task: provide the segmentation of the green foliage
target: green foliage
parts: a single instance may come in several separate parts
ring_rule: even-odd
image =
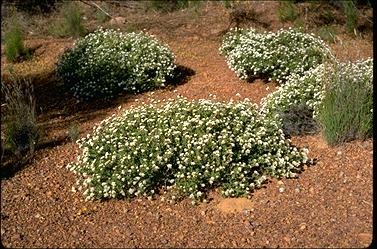
[[[70,88],[79,100],[86,100],[98,98],[103,98],[108,99],[116,97],[120,92],[140,92],[159,87],[164,87],[166,82],[166,78],[173,75],[172,73],[176,66],[174,63],[174,56],[168,47],[162,44],[154,38],[144,33],[131,33],[125,34],[111,29],[105,30],[101,28],[77,41],[75,47],[66,51],[61,57],[58,62],[57,69],[58,76],[62,78],[66,86]]]
[[[323,83],[326,72],[332,70],[330,64],[325,64],[321,64],[307,71],[302,75],[295,74],[290,76],[285,84],[277,89],[275,92],[271,93],[266,97],[262,99],[260,111],[263,115],[280,120],[281,121],[276,121],[281,124],[283,130],[287,131],[286,134],[293,135],[302,135],[312,131],[316,131],[316,122],[310,118],[317,118],[319,107],[324,97]],[[301,110],[303,112],[307,113],[307,115],[303,115],[301,118],[294,114]],[[294,126],[298,126],[295,132],[294,130]]]
[[[39,135],[36,121],[35,100],[32,83],[27,80],[23,80],[12,77],[12,82],[6,82],[2,81],[1,89],[5,104],[2,107],[2,115],[3,113],[2,121],[4,121],[5,127],[4,135],[5,139],[5,143],[20,160],[24,156],[32,156],[34,152],[35,146],[39,138]]]
[[[80,133],[79,124],[77,122],[73,122],[73,124],[72,122],[68,128],[68,134],[71,140],[74,142],[78,140]]]
[[[289,28],[287,31],[282,29],[275,33],[271,32],[266,32],[260,33],[252,29],[234,29],[225,35],[224,39],[220,48],[220,52],[226,56],[229,67],[242,79],[249,80],[255,77],[266,77],[281,84],[285,82],[291,74],[296,74],[303,75],[303,73],[328,59],[333,57],[329,49],[323,41],[311,34],[307,34],[299,30]]]
[[[356,31],[357,19],[357,11],[358,11],[354,0],[349,0],[351,1],[343,1],[344,13],[346,17],[346,24],[347,30],[349,33],[353,33]]]
[[[62,7],[61,11],[63,19],[53,23],[49,28],[51,33],[59,37],[67,37],[71,36],[75,37],[79,37],[85,34],[86,32],[84,27],[82,23],[81,13],[75,2],[65,2]]]
[[[287,21],[294,21],[299,17],[299,13],[295,5],[292,1],[283,1],[282,3],[281,1],[279,8],[277,9],[277,13],[280,20],[284,22]]]
[[[97,20],[102,23],[103,23],[109,20],[110,19],[109,16],[108,16],[103,12],[99,10],[97,10],[95,15],[96,19]]]
[[[334,73],[326,75],[325,95],[319,113],[319,120],[323,128],[323,134],[329,145],[336,145],[356,139],[364,139],[372,136],[373,126],[373,60],[370,59],[362,62],[352,63],[345,63],[339,64],[334,67]]]
[[[159,11],[167,12],[176,10],[189,8],[192,7],[197,8],[201,3],[201,1],[180,0],[179,0],[149,0],[151,1],[146,1],[147,8]]]
[[[356,139],[363,139],[372,136],[372,114],[373,100],[372,95],[373,89],[372,85],[373,79],[372,69],[374,60],[370,59],[365,61],[356,63],[341,63],[337,62],[322,64],[306,72],[303,76],[295,75],[290,76],[287,82],[276,91],[270,94],[262,100],[262,104],[260,110],[261,114],[275,119],[287,135],[301,135],[312,131],[317,131],[317,124],[320,124],[326,140],[330,145],[334,145]],[[291,115],[300,104],[306,110],[302,110],[300,115]],[[298,119],[301,114],[304,119]],[[314,119],[312,121],[310,113]]]
[[[223,3],[225,8],[231,8],[232,5],[230,0],[222,0]]]
[[[31,56],[29,52],[25,47],[23,41],[22,32],[18,23],[14,21],[11,25],[11,26],[8,32],[4,34],[5,51],[5,55],[8,61],[13,62],[15,62],[22,59],[30,59]]]
[[[78,161],[67,166],[71,170],[81,176],[78,183],[84,186],[87,199],[120,198],[131,198],[137,196],[152,196],[160,191],[169,190],[172,201],[185,195],[195,201],[204,199],[208,190],[220,187],[224,196],[247,196],[269,176],[276,177],[294,177],[307,160],[307,149],[301,150],[291,146],[289,140],[285,139],[282,131],[274,120],[260,116],[256,105],[247,100],[236,102],[220,102],[213,100],[204,100],[190,101],[180,97],[166,101],[154,101],[102,121],[87,138],[80,139],[78,143],[83,153],[78,157]]]
[[[335,43],[335,30],[330,26],[323,26],[319,29],[318,33],[321,38],[322,39],[327,42],[331,43]]]

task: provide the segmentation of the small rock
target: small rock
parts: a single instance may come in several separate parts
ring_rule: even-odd
[[[204,209],[202,212],[201,210],[201,215],[204,216],[206,215],[206,211]]]
[[[22,238],[20,234],[16,234],[12,236],[11,235],[11,239],[14,241],[20,241]]]
[[[243,214],[248,215],[250,214],[250,210],[245,208],[244,210],[243,208]]]
[[[278,185],[284,185],[284,182],[280,180],[276,183],[278,183]]]
[[[298,193],[300,192],[300,189],[299,188],[295,188],[295,192]]]
[[[306,224],[305,223],[301,223],[300,226],[300,230],[304,230],[306,228]]]
[[[283,237],[284,241],[288,242],[288,244],[291,240],[288,236],[284,236],[286,237]]]
[[[5,232],[5,229],[1,228],[1,234],[2,236]]]
[[[314,193],[314,189],[315,188],[311,187],[310,186],[309,191],[312,195]]]
[[[279,190],[280,193],[282,193],[286,190],[285,189],[284,187],[280,187]]]
[[[341,156],[339,155],[342,155],[342,153],[343,152],[339,151],[338,150],[337,155]]]
[[[362,244],[369,245],[372,241],[372,234],[368,233],[359,233],[358,236],[362,242],[365,242]]]

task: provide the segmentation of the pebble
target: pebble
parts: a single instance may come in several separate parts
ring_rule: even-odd
[[[285,188],[284,187],[280,187],[279,190],[280,194],[281,193],[285,191]]]
[[[1,234],[2,236],[5,232],[5,229],[1,228]]]
[[[304,230],[306,228],[306,224],[305,223],[301,223],[300,226],[300,230]]]
[[[300,192],[300,189],[299,188],[295,188],[295,192],[298,193]]]
[[[246,208],[244,208],[243,211],[242,211],[244,215],[249,215],[250,214],[250,210]]]
[[[202,212],[201,210],[201,215],[204,216],[206,215],[206,211],[204,209]]]
[[[343,152],[339,151],[338,150],[337,155],[342,155],[342,153]]]

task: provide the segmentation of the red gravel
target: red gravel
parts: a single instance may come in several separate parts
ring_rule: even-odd
[[[193,207],[187,199],[175,204],[169,204],[158,197],[153,200],[140,199],[85,202],[82,193],[71,193],[71,188],[76,180],[76,176],[64,167],[79,154],[77,146],[67,138],[67,128],[74,119],[80,122],[81,136],[85,136],[97,122],[117,111],[117,107],[128,108],[139,103],[134,99],[147,100],[151,93],[121,97],[111,103],[98,103],[79,106],[68,93],[52,91],[60,87],[53,79],[37,85],[39,105],[46,109],[38,117],[39,123],[45,128],[47,145],[37,151],[34,160],[13,176],[1,180],[1,241],[5,247],[240,247],[248,248],[253,247],[366,247],[372,242],[372,174],[373,140],[357,141],[334,147],[328,147],[320,135],[291,138],[294,144],[301,147],[308,146],[309,156],[318,160],[317,164],[307,168],[295,179],[274,179],[252,194],[251,199],[224,199],[216,192],[212,192],[210,202]],[[145,17],[145,21],[158,20],[148,30],[169,45],[177,56],[178,63],[195,71],[188,82],[176,87],[177,93],[169,89],[155,91],[153,97],[161,99],[180,94],[190,99],[207,98],[210,93],[224,100],[235,99],[238,92],[242,98],[247,97],[258,103],[262,97],[275,89],[275,83],[265,83],[260,80],[251,83],[241,82],[227,66],[224,58],[218,54],[219,41],[218,32],[227,27],[226,11],[213,4],[209,4],[198,17],[190,19],[187,12]],[[342,44],[332,45],[335,53],[344,60],[372,57],[372,41],[346,38]],[[71,45],[71,40],[54,43],[50,40],[38,40],[43,49],[39,59],[50,63],[50,69],[57,58],[57,49]],[[273,10],[261,5],[259,11],[272,15]],[[2,171],[13,165],[3,162]],[[175,23],[182,24],[174,29],[169,26]],[[211,33],[210,24],[216,30]],[[2,68],[6,64],[2,59]]]

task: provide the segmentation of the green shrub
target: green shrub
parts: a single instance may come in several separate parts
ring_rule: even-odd
[[[68,128],[68,135],[73,142],[77,141],[79,137],[80,133],[79,124],[77,122],[73,122],[73,124],[72,122]]]
[[[281,1],[279,8],[277,9],[277,13],[280,20],[281,21],[285,22],[286,21],[295,21],[299,16],[299,14],[294,3],[291,1],[283,1],[282,3]]]
[[[367,138],[371,136],[372,132],[372,107],[373,103],[372,92],[372,82],[373,78],[372,74],[373,60],[370,59],[363,62],[353,63],[340,63],[338,62],[322,64],[305,72],[304,76],[296,75],[291,75],[285,85],[281,86],[278,90],[270,94],[261,101],[260,113],[271,118],[275,118],[277,122],[286,134],[293,135],[301,135],[313,131],[317,131],[317,124],[320,124],[323,134],[330,145],[338,144],[360,138]],[[298,115],[292,115],[299,104],[306,108],[306,114],[300,120]],[[312,112],[312,116],[314,120],[311,120],[308,112]]]
[[[159,87],[165,86],[166,78],[173,75],[172,73],[176,66],[173,62],[175,57],[168,47],[162,44],[154,38],[144,33],[131,33],[125,34],[111,29],[107,30],[101,28],[77,41],[74,48],[68,50],[63,54],[58,62],[57,68],[57,72],[64,82],[73,92],[78,99],[85,100],[96,98],[103,98],[108,99],[116,97],[121,91],[132,92],[139,92]]]
[[[81,176],[77,183],[80,191],[84,186],[87,199],[118,198],[129,198],[137,196],[152,196],[160,191],[170,190],[172,200],[188,195],[192,200],[204,200],[207,190],[220,187],[224,196],[246,196],[269,176],[276,177],[294,177],[307,160],[307,149],[302,150],[292,147],[274,120],[262,117],[258,113],[256,105],[247,100],[227,103],[208,100],[189,101],[179,97],[166,102],[155,101],[150,104],[127,110],[122,114],[104,120],[94,130],[92,134],[77,141],[83,153],[78,157],[78,161],[67,166],[71,170]]]
[[[22,32],[17,22],[13,22],[8,32],[4,34],[5,51],[5,55],[8,61],[13,62],[15,62],[22,59],[29,59],[30,57],[29,51],[24,47]]]
[[[291,74],[296,74],[303,75],[305,71],[325,61],[326,59],[333,58],[329,49],[323,41],[311,34],[307,34],[297,30],[289,28],[288,30],[280,30],[276,33],[270,32],[259,33],[253,29],[243,30],[235,29],[226,34],[219,51],[226,56],[229,67],[242,79],[249,80],[253,77],[266,77],[281,84],[285,82]]]
[[[335,145],[357,139],[364,139],[372,136],[373,124],[373,59],[355,63],[342,63],[335,66],[333,74],[328,74],[326,78],[325,91],[325,95],[319,111],[319,120],[323,128],[323,134],[328,144]]]
[[[65,2],[62,7],[61,12],[63,19],[53,23],[50,27],[50,32],[55,35],[59,37],[70,37],[68,36],[78,37],[83,36],[86,32],[84,27],[82,23],[81,13],[77,6],[75,2]]]
[[[343,1],[344,15],[345,13],[346,19],[346,27],[348,32],[350,33],[354,33],[356,28],[357,22],[357,11],[358,11],[354,0],[349,0],[351,1]]]
[[[335,38],[335,30],[330,26],[324,26],[319,29],[318,33],[321,38],[322,39],[327,42],[334,43],[335,43],[336,39]]]
[[[5,125],[4,137],[5,143],[17,157],[21,159],[22,156],[32,156],[34,152],[36,143],[37,143],[39,136],[36,120],[35,99],[33,91],[33,86],[30,81],[13,78],[11,82],[6,82],[2,81],[1,89],[4,100],[4,105],[2,105],[2,114],[5,116],[1,118]]]
[[[193,7],[197,8],[201,3],[201,1],[180,0],[179,0],[151,0],[149,1],[145,1],[146,4],[148,9],[152,9],[154,10],[166,12],[189,8],[189,7]]]
[[[318,109],[324,97],[324,90],[323,83],[326,72],[331,72],[331,64],[321,64],[316,67],[312,68],[304,73],[303,75],[294,74],[290,76],[285,84],[277,89],[276,91],[271,93],[261,100],[261,105],[260,112],[264,115],[272,117],[280,113],[288,112],[292,106],[303,104],[313,111],[313,116],[317,117],[318,113]]]

